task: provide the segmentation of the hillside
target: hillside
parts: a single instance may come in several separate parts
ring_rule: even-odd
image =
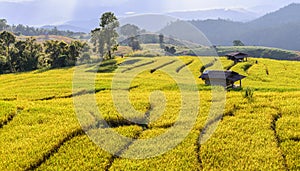
[[[300,61],[300,51],[295,51],[276,48],[267,47],[259,46],[220,46],[210,47],[204,46],[186,41],[178,40],[170,38],[165,38],[165,44],[163,45],[170,46],[175,46],[176,53],[172,55],[177,56],[210,56],[212,55],[225,56],[230,53],[237,52],[242,52],[247,54],[251,57],[260,58],[266,58],[279,60],[283,60]],[[129,44],[125,41],[120,42],[120,44],[125,46],[120,46],[120,50],[116,51],[118,55],[132,56],[141,57],[154,56],[158,56],[165,55],[165,51],[161,48],[158,42],[158,35],[150,34],[148,35],[146,34],[137,38],[141,42],[142,50],[137,51],[133,52],[131,48],[126,44]],[[153,40],[153,42],[146,42],[143,40]],[[126,47],[127,51],[121,51]],[[148,37],[148,39],[144,38]]]
[[[41,43],[46,41],[48,40],[52,40],[63,41],[67,43],[71,43],[72,41],[77,40],[72,38],[62,36],[52,35],[45,35],[43,36],[18,36],[17,39],[24,40],[25,40],[32,37],[37,40],[37,42]]]
[[[41,28],[50,30],[55,28],[55,27],[59,30],[69,31],[85,33],[88,33],[92,30],[84,28],[71,25],[67,24],[65,24],[63,25],[56,26],[50,25],[46,25],[41,27]]]
[[[293,60],[300,61],[300,56],[298,51],[293,51],[275,48],[254,46],[221,46],[216,48],[216,50],[219,56],[224,56],[227,54],[234,52],[242,52],[247,54],[252,57],[261,58],[267,58],[279,60]]]
[[[220,19],[218,20],[204,20],[190,21],[190,23],[197,27],[201,31],[202,31],[213,44],[218,45],[232,45],[232,40],[240,40],[247,45],[264,46],[280,48],[292,50],[300,50],[300,44],[297,38],[300,36],[300,16],[298,11],[300,11],[300,4],[292,4],[273,12],[268,14],[256,20],[246,23],[229,21]],[[182,21],[177,21],[169,25],[160,31],[162,33],[168,35],[168,33],[180,27]],[[188,39],[188,37],[179,37],[182,39]]]
[[[162,14],[145,14],[137,15],[121,16],[119,17],[121,25],[129,24],[133,24],[139,26],[139,27],[148,31],[155,32],[159,31],[170,23],[176,21],[177,19],[188,20],[194,20],[217,19],[219,18],[236,21],[242,21],[244,22],[253,20],[258,18],[258,14],[242,9],[214,9],[212,10],[186,11],[173,12]],[[69,30],[89,33],[93,28],[97,27],[97,23],[98,19],[94,18],[92,19],[71,20],[61,25],[57,25],[57,28],[61,30]],[[50,26],[43,26],[43,28],[53,28]]]
[[[0,155],[0,170],[64,170],[68,169],[81,170],[89,169],[102,170],[122,170],[126,169],[137,170],[184,170],[188,168],[192,170],[245,170],[298,170],[300,161],[299,151],[300,143],[299,99],[300,93],[299,84],[300,62],[279,61],[264,59],[252,59],[247,62],[236,65],[231,69],[248,77],[243,80],[243,86],[252,88],[253,96],[245,98],[245,90],[227,92],[223,119],[219,119],[220,115],[208,115],[212,102],[221,105],[222,101],[221,95],[215,100],[211,95],[211,88],[199,79],[199,68],[203,65],[199,59],[194,57],[173,57],[137,58],[118,59],[119,71],[95,74],[90,71],[100,65],[86,65],[76,68],[67,68],[45,71],[38,71],[16,74],[0,75]],[[116,106],[123,105],[122,101],[114,101],[115,96],[122,97],[123,93],[129,93],[130,105],[138,112],[120,114]],[[209,134],[204,132],[217,122],[217,128],[208,141],[200,143],[199,138]],[[172,128],[176,130],[161,140],[145,145],[139,143],[141,139],[147,140],[172,132]],[[113,78],[118,84],[130,79],[130,84],[111,88]],[[132,141],[122,140],[112,136],[118,134],[134,139]],[[230,60],[220,58],[224,68],[233,64]],[[97,109],[91,109],[90,98],[96,99]],[[90,89],[90,78],[96,79],[95,89]],[[202,58],[202,61],[212,61],[214,57]],[[104,119],[111,128],[103,127]],[[149,158],[142,158],[152,153],[155,157]],[[113,156],[114,154],[133,158],[124,158]],[[150,120],[145,123],[145,115],[149,116]],[[106,66],[101,65],[98,71],[102,71]],[[103,119],[96,113],[99,109]],[[191,81],[195,77],[196,87]],[[187,137],[183,139],[180,138],[188,132]],[[174,148],[164,149],[171,144]],[[199,94],[202,102],[196,100]],[[196,117],[195,124],[187,124],[193,121]],[[190,65],[182,67],[185,62]],[[134,123],[140,119],[144,122]],[[163,92],[163,96],[156,90]]]
[[[139,27],[148,31],[155,32],[159,31],[162,27],[163,28],[169,23],[176,20],[177,19],[169,16],[157,14],[148,14],[146,15],[142,15],[132,16],[120,18],[120,24],[122,25],[129,24],[133,24]]]

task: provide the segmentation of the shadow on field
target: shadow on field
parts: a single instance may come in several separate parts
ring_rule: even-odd
[[[150,70],[150,72],[151,74],[155,72],[157,70],[169,65],[173,64],[173,63],[177,61],[173,60],[171,61],[166,63],[162,65]]]
[[[110,73],[114,71],[118,68],[117,61],[114,59],[110,59],[112,60],[106,60],[101,62],[101,64],[97,65],[91,69],[90,69],[85,72],[89,72],[96,73],[94,72],[101,73]]]
[[[192,60],[190,61],[185,64],[184,64],[176,69],[176,71],[178,74],[181,70],[194,62],[194,60]]]
[[[135,66],[127,68],[120,73],[124,73],[131,70],[141,67],[152,64],[156,61],[151,61],[149,62],[148,62]]]

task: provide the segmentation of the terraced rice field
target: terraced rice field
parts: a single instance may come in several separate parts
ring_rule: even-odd
[[[201,60],[195,57],[157,57],[155,58],[137,58],[117,59],[119,66],[117,70],[111,71],[102,65],[99,70],[108,72],[96,74],[92,72],[96,67],[92,65],[79,66],[81,73],[76,75],[78,68],[68,68],[45,71],[37,71],[19,74],[0,75],[0,170],[7,170],[300,170],[300,62],[294,62],[252,58],[247,62],[234,65],[224,58],[220,59],[223,68],[228,68],[248,77],[243,80],[243,86],[251,88],[254,94],[252,98],[244,98],[245,90],[233,90],[226,92],[224,114],[218,112],[212,119],[209,114],[214,104],[222,106],[222,98],[216,100],[212,93],[214,90],[199,79],[201,66],[207,65],[206,69],[214,69],[208,63],[214,60],[213,56]],[[123,93],[128,96],[129,104],[135,112],[127,112],[125,116],[118,111],[129,106],[118,99],[123,97]],[[198,139],[207,134],[211,125],[217,125],[216,130],[207,141],[201,143]],[[95,78],[95,89],[90,89],[94,85],[84,85],[89,78]],[[89,109],[90,99],[95,99],[97,109]],[[160,136],[163,138],[148,144],[143,142]],[[110,133],[118,134],[128,138],[128,140],[119,139]],[[78,100],[83,104],[82,109],[77,104]],[[106,144],[107,149],[98,147]],[[74,85],[74,78],[79,82]]]

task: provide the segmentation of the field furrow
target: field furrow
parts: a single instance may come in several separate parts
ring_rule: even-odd
[[[176,69],[176,71],[178,74],[181,70],[194,62],[194,60],[192,60],[180,66]]]

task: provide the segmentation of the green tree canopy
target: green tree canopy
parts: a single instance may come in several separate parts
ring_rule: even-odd
[[[174,55],[176,52],[176,50],[174,46],[170,47],[166,46],[165,49],[164,49],[167,55]]]

